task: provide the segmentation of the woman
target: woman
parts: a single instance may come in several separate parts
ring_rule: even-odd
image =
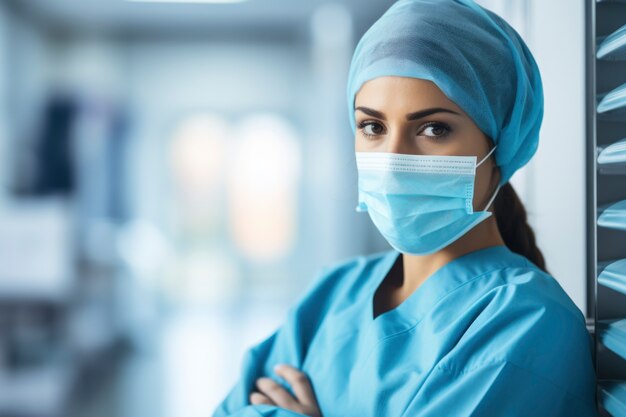
[[[359,210],[366,212],[394,250],[348,260],[324,269],[290,311],[284,324],[266,339],[249,350],[244,359],[241,378],[212,416],[486,416],[596,416],[595,379],[591,349],[593,344],[580,311],[547,270],[522,206],[508,180],[535,154],[543,111],[543,92],[537,64],[519,35],[501,18],[469,0],[399,0],[361,38],[353,56],[347,85],[349,113],[353,130],[359,179]]]

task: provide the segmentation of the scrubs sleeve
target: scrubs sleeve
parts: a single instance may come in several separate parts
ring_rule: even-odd
[[[286,358],[283,352],[279,352],[282,348],[277,344],[285,342],[290,327],[288,321],[260,343],[247,350],[242,361],[242,370],[240,378],[235,385],[213,413],[212,417],[300,417],[304,415],[275,406],[264,404],[251,404],[249,400],[249,394],[255,390],[255,382],[259,377],[268,375],[265,369],[273,367],[281,357]],[[283,380],[274,374],[271,374],[274,380]],[[290,393],[291,391],[288,386],[283,385]]]
[[[513,417],[544,416],[562,417],[575,416],[596,416],[595,410],[589,408],[589,403],[584,403],[566,395],[564,390],[538,375],[511,362],[507,361],[486,364],[461,372],[457,372],[439,367],[434,369],[417,396],[409,404],[402,416],[438,417],[447,415],[460,417],[479,416],[502,416]]]
[[[305,417],[305,415],[285,409],[280,408],[275,406],[267,405],[250,405],[243,408],[232,414],[229,414],[229,416],[234,417]]]
[[[317,277],[296,303],[288,310],[287,317],[283,324],[261,342],[250,348],[244,353],[239,379],[213,413],[211,417],[294,417],[302,415],[295,412],[274,406],[263,404],[251,404],[249,400],[250,393],[257,390],[255,386],[257,379],[263,376],[272,378],[283,386],[289,393],[294,394],[287,381],[273,372],[273,367],[280,363],[285,363],[300,369],[305,357],[310,342],[321,320],[325,293],[322,289],[329,280],[330,276],[325,268],[318,273]],[[311,385],[315,388],[312,380]]]

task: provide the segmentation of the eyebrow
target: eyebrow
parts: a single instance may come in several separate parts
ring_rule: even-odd
[[[430,108],[407,114],[406,119],[410,121],[419,119],[430,115],[436,113],[444,112],[458,115],[462,115],[455,111],[449,109],[443,108]],[[360,106],[354,109],[359,110],[371,116],[386,120],[385,116],[382,112],[366,107]]]

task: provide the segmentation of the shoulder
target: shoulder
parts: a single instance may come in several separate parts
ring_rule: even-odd
[[[585,317],[554,277],[528,262],[526,267],[517,266],[496,271],[498,282],[484,296],[488,301],[468,331],[480,331],[482,327],[492,330],[499,329],[502,333],[494,333],[494,337],[500,336],[512,341],[516,341],[518,345],[506,351],[507,359],[519,363],[538,361],[550,354],[566,354],[572,350],[581,348],[581,344],[588,345],[591,338],[586,328]]]
[[[566,323],[586,331],[586,327],[584,315],[555,278],[521,255],[507,250],[496,259],[487,260],[468,272],[473,276],[465,285],[460,287],[451,294],[455,304],[459,304],[462,311],[471,310],[471,325],[467,330],[479,330],[481,325],[492,323],[498,320],[509,320],[515,322],[534,319],[546,326],[562,326]],[[538,331],[539,327],[533,326],[529,331]]]
[[[554,277],[529,262],[524,266],[506,267],[492,273],[498,277],[494,284],[484,293],[482,306],[456,345],[440,363],[440,367],[449,371],[462,372],[495,363],[508,363],[525,370],[570,391],[572,395],[586,391],[595,379],[592,356],[593,339],[587,330],[584,316]]]
[[[582,329],[586,331],[586,321],[583,314],[556,279],[550,274],[540,269],[528,260],[526,265],[507,268],[497,271],[498,283],[490,291],[492,307],[497,310],[499,314],[510,315],[520,319],[536,316],[539,324],[551,327],[562,327],[568,324],[576,329]]]
[[[585,319],[583,314],[559,283],[556,278],[541,269],[525,257],[517,253],[509,251],[502,261],[485,276],[477,276],[478,280],[487,283],[482,287],[484,291],[483,296],[488,300],[487,307],[496,308],[499,314],[520,314],[525,307],[524,313],[530,313],[542,310],[546,315],[559,315],[568,316],[570,320],[585,325]],[[490,309],[484,312],[489,313]]]

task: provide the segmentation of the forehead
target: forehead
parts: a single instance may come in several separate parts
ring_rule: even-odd
[[[413,111],[422,108],[438,106],[444,107],[461,112],[463,111],[453,101],[448,98],[434,82],[428,80],[410,77],[390,76],[384,76],[369,80],[364,83],[356,94],[355,99],[355,107],[361,105],[381,110],[384,108],[395,108],[402,109],[409,108]]]

